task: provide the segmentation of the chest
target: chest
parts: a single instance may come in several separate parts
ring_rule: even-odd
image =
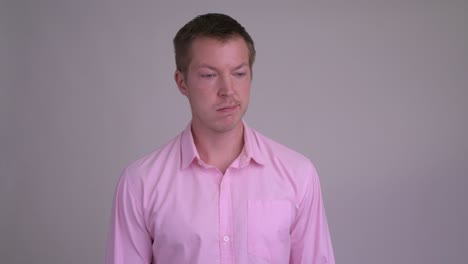
[[[294,190],[286,177],[259,168],[255,170],[245,171],[228,169],[224,175],[208,170],[192,169],[178,175],[159,175],[166,180],[161,180],[161,184],[153,188],[153,199],[148,203],[149,221],[149,228],[156,245],[163,251],[176,248],[183,252],[197,248],[199,252],[203,252],[203,248],[218,248],[228,242],[235,246],[239,250],[248,251],[249,238],[264,241],[264,244],[273,243],[288,243],[290,225],[295,213],[294,206],[295,195]],[[258,242],[249,244],[254,247]]]

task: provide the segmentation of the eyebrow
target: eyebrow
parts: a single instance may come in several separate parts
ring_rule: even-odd
[[[198,70],[200,68],[207,68],[213,70],[215,70],[216,72],[217,68],[203,63],[197,66]],[[247,63],[243,63],[239,65],[234,68],[234,70],[239,70],[241,68],[248,66],[248,64]]]

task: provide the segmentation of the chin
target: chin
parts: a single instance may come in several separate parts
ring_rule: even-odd
[[[228,122],[221,122],[217,124],[214,126],[214,130],[221,133],[226,132],[232,131],[240,125],[242,125],[241,118],[235,120],[231,120]]]

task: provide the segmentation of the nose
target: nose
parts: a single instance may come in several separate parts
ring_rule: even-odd
[[[221,78],[220,77],[219,90],[219,96],[223,97],[227,97],[231,96],[234,92],[234,86],[232,78],[229,76],[225,76]]]

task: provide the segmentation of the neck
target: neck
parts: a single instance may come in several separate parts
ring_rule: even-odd
[[[195,145],[202,160],[207,164],[214,166],[224,174],[229,165],[238,157],[241,152],[244,145],[244,137],[243,139],[244,128],[243,124],[240,124],[230,131],[221,132],[207,131],[202,129],[192,123],[192,132]]]

